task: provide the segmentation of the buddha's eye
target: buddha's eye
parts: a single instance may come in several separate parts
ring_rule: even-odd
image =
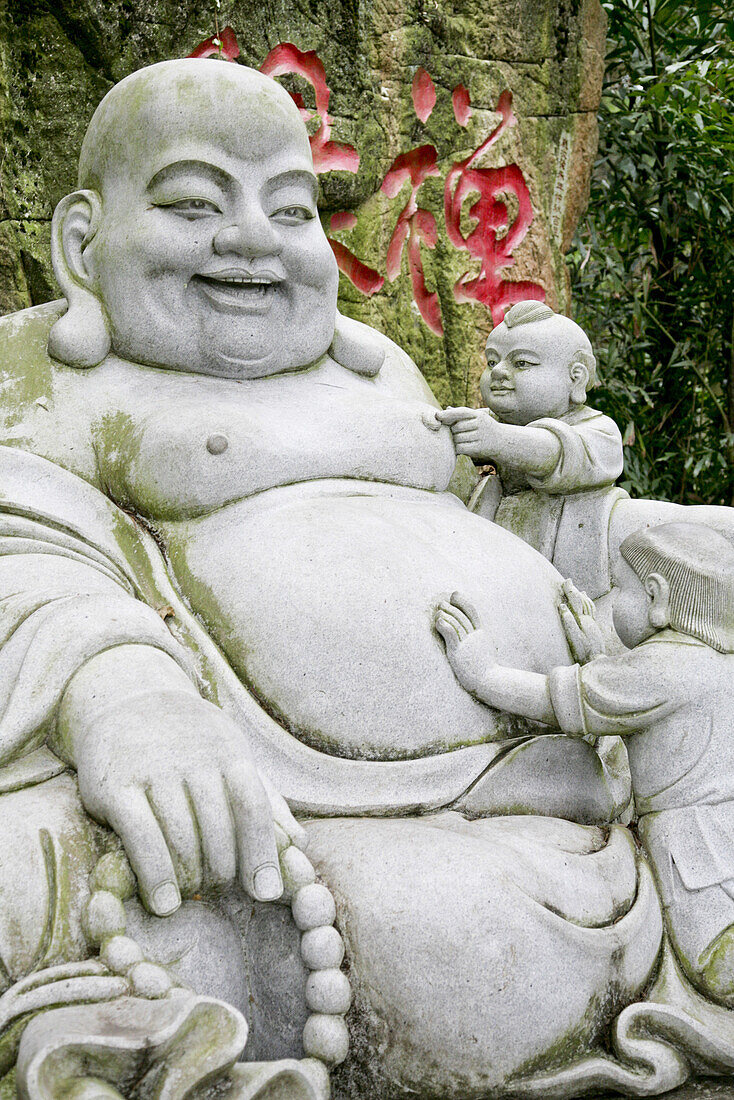
[[[531,368],[537,364],[522,358],[517,358],[513,360],[513,366],[520,370],[526,370]]]
[[[287,225],[294,225],[308,221],[313,219],[314,213],[307,207],[296,205],[292,205],[277,209],[271,216],[275,220]]]
[[[169,210],[188,219],[193,220],[215,214],[222,213],[217,205],[209,200],[198,198],[188,198],[167,202],[155,203],[157,207]]]

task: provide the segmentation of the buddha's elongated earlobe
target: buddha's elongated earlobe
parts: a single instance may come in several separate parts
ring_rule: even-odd
[[[111,341],[109,326],[102,303],[90,287],[90,276],[84,262],[83,250],[95,235],[101,218],[102,204],[100,197],[95,191],[81,190],[68,195],[59,202],[54,213],[52,225],[52,258],[54,273],[68,304],[67,312],[56,322],[49,333],[48,346],[49,355],[66,364],[79,367],[91,367],[101,363],[110,351]]]
[[[343,367],[363,376],[370,377],[377,375],[385,359],[385,350],[371,329],[337,312],[334,336],[329,351],[332,358]]]

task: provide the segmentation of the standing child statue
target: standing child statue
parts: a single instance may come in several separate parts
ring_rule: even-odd
[[[490,335],[486,346],[487,368],[480,381],[480,392],[489,409],[449,408],[436,417],[451,428],[457,453],[467,455],[478,463],[493,463],[500,474],[484,479],[475,495],[472,508],[530,543],[594,599],[610,590],[608,543],[609,517],[613,506],[626,493],[613,485],[623,468],[622,438],[615,421],[586,405],[587,390],[596,384],[596,362],[589,339],[577,324],[537,301],[524,301],[513,306]]]
[[[628,753],[641,839],[656,876],[670,939],[686,974],[707,997],[734,1008],[734,549],[724,537],[698,524],[671,523],[634,533],[625,539],[620,550],[626,564],[614,610],[614,627],[629,651],[617,656],[600,656],[585,664],[554,668],[548,676],[499,665],[472,605],[458,593],[439,605],[435,624],[445,643],[448,658],[460,683],[476,698],[496,708],[542,722],[569,735],[608,734],[630,735]],[[594,620],[587,611],[577,616],[575,651],[583,651],[583,635],[593,635]]]

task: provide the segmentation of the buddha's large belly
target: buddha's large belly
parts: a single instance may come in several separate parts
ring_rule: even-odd
[[[458,589],[475,603],[500,663],[542,671],[570,660],[555,606],[561,577],[545,559],[505,530],[469,512],[454,496],[364,483],[334,481],[301,484],[274,490],[164,531],[173,567],[185,595],[237,672],[266,709],[306,743],[336,755],[380,759],[420,756],[506,734],[507,721],[469,696],[456,681],[432,622],[437,603]]]

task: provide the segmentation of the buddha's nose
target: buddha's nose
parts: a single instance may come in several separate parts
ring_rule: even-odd
[[[277,237],[266,216],[249,213],[236,221],[224,227],[215,235],[213,243],[214,251],[220,255],[232,253],[247,257],[259,257],[277,255],[280,251]]]
[[[493,367],[491,371],[491,383],[508,382],[512,376],[512,372],[510,367],[506,360],[502,360]]]

